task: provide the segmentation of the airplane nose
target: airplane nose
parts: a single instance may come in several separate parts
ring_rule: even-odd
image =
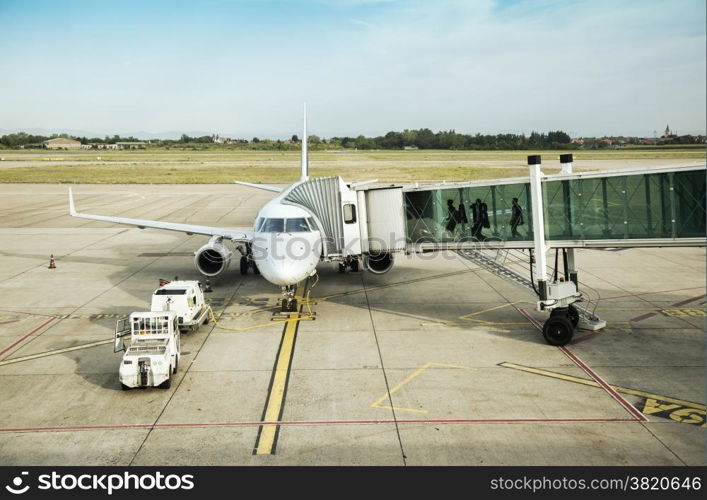
[[[273,266],[276,274],[276,278],[279,282],[280,285],[286,285],[295,284],[307,277],[312,271],[306,263],[301,261],[292,261],[288,262],[280,261]]]

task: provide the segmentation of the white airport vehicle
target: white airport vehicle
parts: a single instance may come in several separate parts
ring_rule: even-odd
[[[199,281],[182,281],[176,280],[163,284],[153,292],[151,303],[151,311],[141,312],[134,312],[127,318],[120,319],[116,321],[114,352],[125,351],[119,372],[121,387],[125,390],[137,387],[157,386],[169,389],[171,382],[171,375],[177,372],[180,355],[180,331],[189,329],[193,331],[209,321],[209,308],[206,304]],[[130,344],[126,350],[124,338],[130,334]]]
[[[163,311],[133,312],[127,319],[118,320],[116,328],[114,352],[125,350],[119,370],[119,379],[123,390],[140,387],[152,387],[169,388],[171,384],[171,376],[177,372],[180,355],[180,335],[177,312],[173,310]],[[124,342],[124,338],[129,332],[131,341],[126,350]]]
[[[195,331],[203,324],[209,323],[209,310],[199,281],[193,280],[187,281],[171,281],[161,286],[153,292],[151,303],[151,311],[167,311],[172,310],[177,313],[178,327],[182,330],[190,329]]]

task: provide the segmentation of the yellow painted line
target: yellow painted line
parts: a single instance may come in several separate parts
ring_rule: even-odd
[[[479,315],[488,312],[496,310],[513,305],[518,303],[520,302],[515,302],[517,303],[509,303],[503,304],[472,313],[467,314],[459,317],[461,318],[459,319],[467,319],[473,316]]]
[[[292,314],[286,322],[285,330],[274,371],[272,384],[263,418],[264,422],[275,422],[280,420],[291,360],[299,318],[300,314]],[[274,424],[262,426],[255,451],[255,455],[271,455],[273,451],[278,426]],[[296,296],[302,297],[304,286],[304,281],[296,290]]]
[[[387,406],[380,405],[384,400],[389,399],[392,395],[431,367],[438,367],[467,370],[474,370],[474,368],[465,366],[441,363],[429,362],[423,365],[408,376],[373,403],[371,404],[371,408],[388,409],[399,411],[405,411],[417,413],[427,413],[427,410],[422,410],[418,409],[392,406],[386,405]]]
[[[479,319],[473,317],[481,314],[489,312],[506,307],[516,305],[516,304],[527,303],[523,301],[524,302],[518,302],[503,304],[472,313],[467,314],[459,317],[460,320],[470,321],[490,326],[527,326],[527,322],[498,322]]]
[[[402,381],[395,386],[374,402],[371,406],[373,408],[377,407],[386,399],[387,399],[404,386],[422,373],[430,367],[431,363],[426,363],[411,374]]]
[[[674,309],[666,308],[659,311],[669,316],[682,317],[703,317],[707,316],[707,314],[704,309]]]
[[[584,385],[594,387],[601,387],[598,383],[592,380],[572,376],[550,371],[505,362],[499,364],[499,366],[550,377]],[[613,389],[620,393],[633,395],[650,399],[654,399],[692,408],[702,410],[706,409],[705,405],[675,398],[658,395],[651,393],[614,385],[610,385]]]
[[[98,346],[113,343],[115,339],[108,339],[70,347],[38,353],[0,361],[0,366],[2,366],[25,361],[32,360],[54,355]]]

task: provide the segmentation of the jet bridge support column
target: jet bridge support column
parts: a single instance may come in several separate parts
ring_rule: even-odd
[[[578,290],[578,274],[575,262],[575,248],[566,248],[567,262],[567,271],[570,275],[568,277],[570,281],[574,283]]]
[[[560,157],[561,169],[560,174],[573,174],[572,170],[573,156],[572,154],[561,154]]]
[[[544,218],[542,196],[542,188],[541,179],[543,174],[540,169],[541,159],[541,155],[532,155],[528,157],[528,162],[530,173],[530,187],[532,207],[533,229],[535,248],[536,269],[539,298],[541,302],[547,300],[547,287],[546,270],[547,266],[546,253],[547,249],[544,236]]]

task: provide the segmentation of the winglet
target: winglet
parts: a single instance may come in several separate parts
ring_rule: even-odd
[[[69,191],[69,211],[71,216],[76,216],[76,213],[74,201],[72,192],[72,188],[70,186]]]

